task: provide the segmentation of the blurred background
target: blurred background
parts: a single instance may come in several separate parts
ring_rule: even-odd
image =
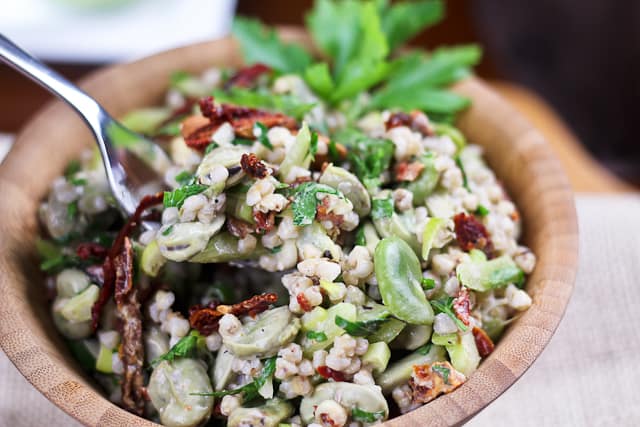
[[[443,44],[477,42],[485,47],[485,57],[477,71],[480,76],[491,80],[514,83],[543,98],[572,131],[598,162],[619,176],[636,185],[640,184],[640,144],[636,141],[635,126],[640,110],[640,0],[540,0],[533,2],[525,0],[448,0],[447,20],[414,39],[413,44],[427,48]],[[72,79],[77,79],[100,66],[116,61],[128,60],[164,49],[196,41],[221,37],[228,33],[234,10],[241,14],[255,16],[270,24],[302,25],[304,13],[313,4],[311,0],[22,0],[4,5],[0,20],[1,31]],[[0,67],[0,132],[16,132],[29,116],[49,98],[43,91],[6,67]]]

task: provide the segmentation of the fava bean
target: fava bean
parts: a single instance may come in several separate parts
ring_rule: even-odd
[[[421,285],[422,274],[419,261],[415,253],[409,245],[398,237],[387,237],[377,245],[374,256],[374,263],[375,273],[381,295],[384,303],[394,316],[410,324],[432,324],[434,317],[433,311],[423,292]]]
[[[281,422],[293,415],[294,410],[292,405],[286,401],[281,399],[276,398],[267,400],[265,404],[255,407],[248,408],[240,407],[232,411],[227,422],[227,427],[255,426],[266,427],[278,427]]]
[[[368,215],[371,209],[371,202],[369,194],[364,186],[355,175],[340,167],[329,164],[324,170],[319,180],[319,183],[327,185],[342,192],[346,198],[352,202],[354,210],[359,216],[364,216]]]
[[[300,404],[300,415],[304,424],[309,424],[314,422],[315,410],[318,405],[326,400],[332,399],[337,401],[351,412],[355,408],[371,413],[384,412],[383,420],[387,419],[389,411],[387,402],[378,387],[345,382],[329,382],[318,385],[315,389],[312,395],[303,398]]]
[[[267,252],[258,240],[257,247],[252,250],[248,249],[244,251],[240,251],[238,247],[238,238],[225,231],[217,234],[210,239],[204,249],[189,259],[189,262],[200,263],[216,263],[241,260],[257,258]]]
[[[156,238],[160,252],[166,258],[173,261],[184,261],[204,250],[212,236],[221,229],[225,221],[225,217],[221,215],[215,218],[211,224],[204,224],[200,222],[192,222],[180,223],[162,227],[159,231]]]
[[[212,393],[212,387],[203,363],[192,359],[180,358],[171,362],[163,361],[153,370],[147,389],[151,402],[158,412],[163,425],[171,427],[190,427],[199,425],[208,419],[213,408],[214,399],[210,396],[194,395],[194,393]]]

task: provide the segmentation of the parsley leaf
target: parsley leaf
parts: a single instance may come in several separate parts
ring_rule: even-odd
[[[77,216],[78,212],[78,202],[77,200],[72,202],[67,205],[67,219],[72,220]]]
[[[268,250],[273,254],[275,254],[281,252],[282,248],[282,245],[278,246],[277,246],[270,249]]]
[[[175,181],[182,186],[189,184],[193,184],[194,175],[190,173],[187,171],[183,171],[181,172],[175,176]]]
[[[433,371],[438,373],[443,379],[444,383],[447,384],[449,383],[448,379],[450,374],[450,369],[447,368],[443,366],[437,365],[435,365],[431,367]]]
[[[381,5],[379,12],[382,18],[382,26],[388,42],[390,49],[395,49],[427,27],[437,23],[444,17],[444,3],[440,0],[428,0],[408,2],[397,2],[390,6],[388,1],[383,0],[379,2]]]
[[[191,331],[189,334],[183,337],[166,353],[151,361],[151,366],[154,367],[162,361],[173,362],[177,358],[192,357],[198,348],[199,344],[202,345],[204,341],[204,337],[200,335],[197,331]]]
[[[471,192],[471,189],[469,188],[467,176],[461,159],[459,155],[455,157],[455,162],[461,172],[463,180],[463,186],[467,191]]]
[[[242,52],[246,63],[250,64],[255,63],[263,63],[283,73],[302,72],[311,62],[311,55],[302,47],[294,43],[287,44],[283,43],[273,29],[267,29],[258,20],[242,17],[236,17],[233,24],[232,31],[234,36],[240,43]]]
[[[211,142],[213,143],[208,144],[204,151],[205,155],[210,153],[213,149],[217,148],[220,146],[215,142]]]
[[[309,155],[312,160],[314,159],[318,149],[318,135],[316,131],[311,130]]]
[[[172,224],[163,231],[161,232],[162,236],[167,236],[173,231],[174,225]]]
[[[339,192],[331,187],[323,184],[319,184],[315,182],[306,182],[296,187],[293,197],[292,207],[293,213],[293,222],[295,226],[306,225],[310,225],[315,217],[318,200],[316,196],[319,193],[326,193],[340,196]]]
[[[454,298],[450,297],[430,301],[433,308],[439,313],[443,313],[447,315],[454,321],[457,326],[461,331],[466,332],[468,328],[456,315],[453,310]]]
[[[315,103],[303,102],[296,96],[289,94],[274,94],[259,88],[255,90],[234,86],[227,90],[218,89],[212,92],[217,102],[237,105],[247,107],[264,109],[279,112],[293,117],[297,119],[301,119],[317,105]]]
[[[366,246],[366,239],[365,235],[364,226],[360,226],[357,230],[356,232],[355,241],[355,245],[362,246]]]
[[[366,336],[376,332],[383,323],[387,321],[387,319],[376,319],[364,321],[357,321],[353,322],[349,321],[338,315],[335,315],[335,324],[339,327],[345,330],[349,335],[354,336]]]
[[[479,204],[475,212],[475,214],[481,217],[483,217],[487,216],[490,212],[488,208],[483,205]]]
[[[163,198],[163,204],[165,208],[171,207],[175,207],[180,208],[186,199],[191,196],[201,193],[208,188],[206,185],[196,184],[190,184],[179,188],[172,191],[165,191]]]
[[[253,381],[233,390],[225,390],[217,392],[205,393],[190,393],[191,395],[206,396],[210,396],[218,398],[228,395],[233,395],[243,393],[245,402],[249,402],[258,396],[258,390],[266,383],[268,379],[272,377],[275,371],[276,365],[276,356],[264,360],[264,365],[262,371]]]
[[[423,289],[426,290],[431,290],[435,288],[436,287],[436,283],[434,279],[430,278],[424,278],[424,276],[421,280],[421,284]]]
[[[81,164],[78,160],[74,159],[69,162],[64,171],[64,176],[68,179],[72,178],[75,174],[81,170]]]
[[[335,135],[335,140],[343,144],[349,149],[348,158],[354,168],[354,172],[367,187],[377,187],[380,175],[388,168],[394,153],[394,146],[391,141],[384,139],[371,138],[358,131],[351,129],[347,129],[340,132]]]
[[[354,421],[366,423],[373,423],[385,417],[385,411],[369,412],[361,409],[357,407],[354,407],[351,414]]]
[[[77,186],[83,186],[87,184],[89,182],[85,179],[81,178],[71,178],[68,180],[72,185]]]
[[[383,199],[379,198],[372,198],[371,203],[371,215],[372,219],[377,220],[375,219],[389,218],[393,215],[394,211],[394,207],[393,200],[390,198]]]
[[[306,337],[311,340],[315,340],[317,342],[322,342],[327,341],[328,338],[324,332],[320,331],[313,331],[311,330],[306,332]]]
[[[432,347],[432,343],[430,342],[416,349],[416,352],[422,355],[426,355],[430,352]]]
[[[262,145],[270,150],[273,150],[273,146],[269,140],[267,135],[268,129],[263,123],[257,121],[254,125],[253,130],[253,134]]]

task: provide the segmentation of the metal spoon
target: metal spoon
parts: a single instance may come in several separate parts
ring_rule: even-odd
[[[133,214],[138,203],[136,188],[145,182],[149,182],[149,177],[157,178],[171,164],[165,152],[151,141],[128,129],[111,117],[99,103],[76,86],[23,50],[0,33],[0,59],[4,62],[34,81],[67,103],[80,115],[92,132],[100,152],[110,188],[121,210],[128,216]],[[132,153],[142,161],[135,162],[135,167],[126,167],[127,163],[121,156],[122,150],[116,149],[116,145],[126,145],[128,155]],[[116,137],[120,144],[115,144]],[[140,167],[140,163],[148,167]]]

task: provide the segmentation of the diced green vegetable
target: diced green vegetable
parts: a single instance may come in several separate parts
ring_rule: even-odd
[[[379,342],[384,342],[388,344],[394,340],[402,331],[406,327],[406,323],[400,320],[390,317],[386,322],[382,324],[376,332],[368,336],[367,338],[370,343]]]
[[[109,349],[102,345],[101,344],[99,353],[94,367],[96,371],[109,374],[109,373],[113,373],[112,360],[113,350]]]
[[[362,357],[362,362],[363,364],[372,366],[374,373],[378,374],[384,372],[386,368],[391,356],[391,352],[388,345],[384,342],[380,341],[378,342],[370,343],[367,351]]]
[[[293,179],[288,180],[290,174],[295,166],[300,167],[304,169],[308,169],[312,159],[308,156],[311,144],[311,134],[307,124],[304,122],[302,127],[297,134],[295,143],[287,152],[284,159],[280,165],[278,172],[278,176],[282,182],[291,182]]]
[[[379,328],[387,319],[377,319],[366,321],[354,321],[356,322],[349,321],[339,316],[335,316],[335,321],[336,325],[340,327],[346,331],[349,335],[354,336],[367,336],[376,332]]]
[[[458,343],[446,346],[447,351],[449,355],[452,364],[455,369],[468,377],[477,369],[481,359],[477,349],[473,334],[470,332],[461,335]]]
[[[444,335],[434,334],[433,335],[431,339],[434,345],[450,346],[454,345],[459,342],[459,337],[457,333],[452,333],[454,334],[448,334]]]
[[[461,284],[471,289],[478,291],[483,292],[504,287],[511,283],[521,285],[524,281],[525,277],[524,273],[515,263],[511,257],[507,255],[502,256],[488,261],[478,260],[472,260],[461,263],[456,269],[457,277]]]
[[[101,289],[96,285],[92,284],[80,293],[69,299],[59,313],[67,320],[73,322],[83,322],[91,320],[91,310],[93,305],[98,298]]]
[[[161,268],[164,266],[167,260],[162,254],[156,240],[152,240],[144,249],[140,261],[140,267],[145,274],[151,277],[156,277]]]
[[[381,386],[383,393],[387,394],[391,393],[393,389],[407,382],[411,376],[414,365],[422,365],[445,360],[445,348],[437,345],[431,345],[426,353],[420,350],[418,350],[402,359],[393,363],[381,374],[376,376],[376,384]]]
[[[316,350],[320,350],[329,347],[333,342],[335,338],[345,333],[343,329],[336,324],[336,317],[340,317],[349,321],[355,322],[357,317],[357,311],[355,305],[348,303],[339,303],[326,310],[326,318],[323,322],[318,319],[314,321],[303,316],[303,321],[310,330],[320,331],[325,333],[327,340],[319,342],[315,340],[312,341],[308,340],[303,341],[304,355],[311,357]],[[318,318],[324,317],[321,311],[317,311]]]
[[[422,257],[425,261],[428,260],[430,250],[432,248],[435,237],[442,227],[446,225],[446,220],[439,218],[430,218],[425,226],[422,239],[422,251],[421,253]]]
[[[143,134],[151,134],[167,119],[168,119],[171,113],[170,109],[163,107],[151,107],[134,110],[123,117],[121,123],[126,127],[135,132]]]

